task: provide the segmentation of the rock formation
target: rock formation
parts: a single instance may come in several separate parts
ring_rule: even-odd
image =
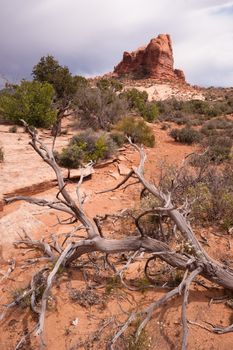
[[[182,70],[174,69],[173,66],[174,62],[173,55],[172,45],[170,36],[166,34],[160,34],[157,38],[153,38],[148,45],[140,48],[130,53],[128,52],[124,52],[122,61],[116,66],[114,70],[114,74],[119,77],[124,76],[131,78],[153,78],[162,81],[174,81],[185,82],[185,78],[184,74]]]

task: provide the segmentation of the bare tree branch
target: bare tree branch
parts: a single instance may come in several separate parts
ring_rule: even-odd
[[[98,251],[107,255],[114,253],[129,252],[135,252],[132,257],[136,256],[138,251],[146,252],[152,255],[147,261],[145,268],[145,273],[149,263],[156,256],[171,266],[185,271],[183,279],[179,286],[169,291],[159,299],[140,312],[133,312],[125,323],[109,343],[111,349],[118,339],[126,330],[137,315],[144,317],[136,333],[137,338],[151,318],[154,310],[162,305],[167,301],[177,295],[183,294],[182,315],[183,331],[182,350],[187,349],[188,323],[186,314],[190,285],[199,274],[210,281],[233,291],[233,270],[211,258],[205,251],[196,237],[186,216],[181,209],[175,207],[172,202],[172,193],[163,191],[157,186],[146,179],[144,175],[144,165],[147,158],[143,148],[133,144],[129,138],[129,141],[139,154],[140,160],[138,167],[133,166],[128,175],[112,189],[97,193],[113,191],[123,186],[126,182],[132,178],[136,179],[149,193],[160,201],[160,207],[148,209],[136,217],[135,223],[140,235],[131,236],[120,239],[108,239],[104,237],[99,220],[90,218],[82,207],[83,203],[79,191],[83,178],[81,174],[77,189],[78,203],[72,198],[68,191],[60,170],[54,158],[53,153],[40,139],[37,133],[31,129],[24,121],[23,123],[31,137],[30,144],[37,153],[55,172],[58,183],[59,191],[57,195],[57,201],[50,201],[22,196],[7,198],[5,202],[10,203],[17,200],[23,200],[41,206],[45,206],[69,214],[73,222],[78,221],[82,223],[80,227],[86,231],[86,237],[73,237],[73,231],[60,243],[57,238],[52,236],[52,242],[48,243],[43,240],[37,241],[27,236],[18,240],[16,244],[40,250],[55,263],[46,280],[46,286],[41,301],[41,310],[37,308],[35,301],[35,289],[34,280],[32,280],[30,288],[16,300],[8,305],[0,316],[0,320],[4,317],[8,309],[15,306],[26,295],[30,295],[32,308],[39,316],[39,320],[36,334],[40,336],[43,345],[44,343],[44,327],[47,302],[53,282],[58,271],[61,266],[68,266],[83,255]],[[176,229],[180,231],[185,241],[192,245],[192,255],[179,253],[169,247],[169,245],[161,240],[146,236],[140,224],[140,219],[144,216],[151,213],[168,217]],[[213,327],[213,332],[222,334],[233,331],[233,325],[225,328]],[[123,281],[123,268],[118,273]],[[67,242],[69,237],[73,238],[71,242]],[[130,258],[125,268],[131,263]]]

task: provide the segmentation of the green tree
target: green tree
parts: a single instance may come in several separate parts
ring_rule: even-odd
[[[28,124],[37,127],[49,127],[53,123],[56,118],[56,113],[53,108],[52,104],[55,92],[52,86],[48,83],[41,83],[35,81],[31,82],[23,80],[20,85],[17,85],[10,89],[0,96],[0,109],[2,112],[4,119],[15,122],[16,123],[20,123],[20,119],[24,119]]]
[[[76,93],[78,89],[85,87],[87,85],[87,81],[85,78],[78,76],[73,77],[69,70],[67,66],[61,66],[57,60],[51,55],[43,56],[40,60],[33,68],[32,74],[35,81],[44,82],[50,83],[53,87],[56,93],[56,98],[55,103],[57,110],[57,116],[51,132],[53,136],[60,134],[61,130],[61,121],[67,110],[71,108],[73,98]]]
[[[57,60],[55,60],[53,56],[49,55],[41,57],[40,61],[33,68],[32,74],[34,80],[41,82],[47,82],[51,84],[54,88],[56,95],[57,99],[71,98],[76,91],[76,81],[72,76],[67,66],[61,66]]]

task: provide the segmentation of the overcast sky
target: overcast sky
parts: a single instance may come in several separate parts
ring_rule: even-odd
[[[202,85],[233,86],[233,1],[220,0],[75,0],[0,0],[0,74],[4,76],[11,81],[18,81],[23,78],[29,79],[33,67],[43,55],[51,54],[63,65],[67,65],[72,73],[86,76],[99,75],[113,70],[114,66],[121,60],[123,51],[131,51],[144,44],[160,33],[168,33],[172,36],[175,63],[175,67],[184,70],[188,83]]]

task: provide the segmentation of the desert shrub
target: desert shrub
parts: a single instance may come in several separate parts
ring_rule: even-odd
[[[126,345],[126,349],[129,350],[149,350],[151,347],[151,339],[146,331],[145,332],[144,328],[138,337],[136,337],[135,332],[124,337],[124,345]],[[139,322],[137,326],[138,328],[139,324]],[[137,329],[136,327],[135,325],[135,329]]]
[[[146,102],[143,107],[140,109],[139,110],[140,115],[148,122],[154,122],[156,119],[158,115],[158,110],[157,105],[153,102]]]
[[[130,117],[126,117],[116,124],[115,129],[118,131],[123,132],[126,136],[131,137],[132,141],[136,143],[143,144],[149,147],[153,147],[155,143],[155,140],[154,135],[152,129],[148,126],[144,120],[136,118],[132,116],[128,116]]]
[[[128,109],[128,105],[126,99],[111,89],[107,89],[93,88],[87,87],[78,91],[74,100],[74,104],[78,110],[79,126],[86,128],[90,127],[95,130],[102,129],[106,130],[110,130],[112,125],[119,121],[126,113]]]
[[[148,97],[148,93],[145,91],[139,91],[138,89],[135,88],[127,90],[122,94],[124,94],[129,102],[130,109],[131,108],[136,108],[140,109],[142,104],[143,105],[146,101],[147,103]]]
[[[4,161],[4,152],[2,147],[0,147],[0,163]]]
[[[113,91],[118,92],[116,91],[120,91],[124,88],[123,87],[122,83],[117,80],[113,79],[101,78],[103,79],[98,80],[97,84],[96,85],[99,89],[104,90],[112,89]]]
[[[206,101],[198,100],[191,100],[189,101],[185,101],[184,104],[183,108],[186,112],[197,115],[205,115],[210,116],[212,117],[217,115],[217,112],[212,109],[210,104]]]
[[[146,91],[139,91],[138,89],[134,88],[123,92],[122,96],[126,97],[127,100],[129,104],[129,108],[139,113],[146,121],[151,122],[155,121],[158,115],[158,108],[156,103],[154,102],[149,102],[148,99],[148,95]]]
[[[200,130],[201,134],[202,134],[207,137],[213,136],[217,136],[219,135],[219,131],[217,129],[207,128],[204,124]]]
[[[27,293],[27,289],[19,288],[17,288],[11,291],[11,295],[12,301],[19,300],[16,304],[20,306],[20,308],[24,309],[30,307],[30,295],[31,294]],[[23,297],[21,296],[26,295]]]
[[[158,101],[157,104],[159,112],[159,114],[163,115],[167,115],[167,116],[171,115],[175,112],[177,111],[181,111],[182,110],[183,102],[177,100],[173,98],[171,99],[167,99],[162,101]]]
[[[218,139],[219,137],[226,138],[232,138],[233,134],[233,123],[231,120],[224,118],[217,118],[210,120],[205,123],[200,130],[201,133],[211,139],[210,140],[209,143],[207,138],[206,144],[211,143],[213,143],[214,138]]]
[[[232,138],[225,136],[210,136],[209,138],[205,139],[203,143],[205,147],[208,147],[208,154],[211,160],[216,162],[218,163],[223,161],[229,159],[230,156],[233,143]]]
[[[192,126],[199,126],[203,124],[203,120],[200,118],[196,118],[189,120],[189,125]]]
[[[116,131],[112,131],[110,134],[110,136],[115,144],[120,147],[126,142],[126,138],[125,135],[121,132]]]
[[[186,201],[190,206],[190,210],[189,219],[198,225],[201,225],[213,223],[227,230],[233,225],[233,161],[231,160],[219,167],[219,165],[212,162],[211,161],[207,153],[200,156],[194,155],[188,158],[189,162],[186,166],[181,168],[178,172],[173,170],[172,167],[163,167],[163,177],[160,183],[160,187],[164,190],[172,191],[174,204],[178,206],[182,204]],[[195,157],[195,162],[191,159]]]
[[[204,127],[208,129],[224,129],[233,128],[233,123],[232,121],[225,118],[215,118],[208,121],[204,124]]]
[[[91,288],[87,288],[82,290],[77,290],[79,289],[72,288],[70,291],[70,299],[74,302],[78,303],[81,306],[86,308],[91,306],[93,305],[97,305],[102,303],[102,301],[99,295],[92,290]]]
[[[31,82],[27,81],[22,81],[20,85],[14,86],[13,89],[0,96],[0,107],[3,111],[3,113],[5,120],[13,121],[15,123],[21,123],[20,120],[23,119],[30,125],[38,127],[49,127],[54,121],[56,117],[56,113],[52,106],[53,99],[54,95],[54,90],[52,86],[48,83],[42,83],[35,81]]]
[[[10,133],[17,133],[17,127],[18,126],[14,125],[10,127],[9,130]]]
[[[233,112],[233,98],[231,97],[227,100],[224,96],[221,100],[214,101],[210,100],[200,101],[202,100],[178,101],[173,98],[162,101],[156,102],[159,110],[159,119],[162,120],[172,121],[180,124],[186,124],[189,120],[191,123],[193,119],[198,119],[200,122],[200,124],[192,124],[195,125],[200,125],[202,121]]]
[[[82,163],[83,157],[84,159],[84,154],[83,150],[79,147],[74,145],[70,145],[66,148],[63,148],[61,152],[62,153],[57,153],[57,152],[54,154],[57,162],[59,165],[69,169],[75,169],[80,167]]]
[[[191,202],[192,200],[193,202],[192,207],[192,211],[191,215],[196,219],[201,221],[205,221],[209,219],[209,217],[213,211],[213,200],[212,195],[209,188],[208,188],[207,184],[201,182],[199,183],[198,183],[194,186],[190,186],[187,190],[187,196]]]
[[[221,216],[219,216],[221,226],[225,229],[227,230],[233,227],[233,195],[231,191],[231,193],[226,190],[224,190],[220,192],[218,197],[216,199],[215,204],[217,205],[219,213],[220,212],[221,212]]]
[[[178,125],[183,125],[190,126],[190,120],[186,117],[175,118],[177,117],[175,115],[174,120],[174,122]]]
[[[83,160],[87,161],[91,161],[90,160],[96,161],[100,159],[107,158],[110,156],[113,151],[115,146],[111,138],[106,133],[102,132],[93,133],[93,130],[89,129],[88,129],[77,135],[72,138],[70,142],[70,145],[77,145],[86,152],[85,159]]]
[[[61,153],[56,155],[57,162],[62,166],[69,168],[78,168],[84,163],[91,161],[97,162],[99,160],[108,158],[111,155],[115,148],[115,145],[112,139],[106,134],[102,132],[100,133],[96,133],[89,129],[79,134],[74,136],[71,140],[67,148],[63,148]]]
[[[163,123],[161,126],[161,130],[167,130],[172,127],[171,126],[171,125],[167,123]]]
[[[172,129],[170,133],[170,135],[175,141],[188,144],[198,143],[201,139],[201,134],[196,130],[192,128],[186,127],[185,127],[181,129]]]

